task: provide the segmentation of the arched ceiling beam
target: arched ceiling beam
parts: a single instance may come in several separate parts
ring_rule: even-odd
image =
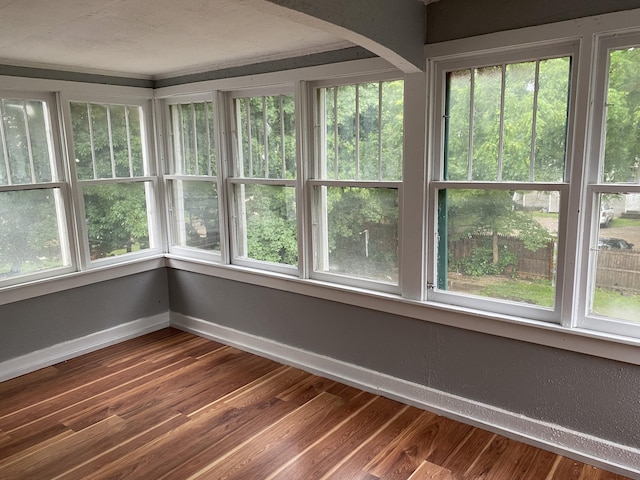
[[[383,58],[405,73],[417,73],[424,70],[424,60],[423,56],[426,33],[426,6],[419,0],[249,0],[258,9],[270,14],[285,18],[298,23],[331,33],[362,47]]]

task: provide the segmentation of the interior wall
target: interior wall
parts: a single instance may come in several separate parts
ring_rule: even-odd
[[[169,308],[169,300],[166,269],[162,268],[29,299],[0,306],[0,362],[31,353],[52,346],[134,321],[167,312]]]
[[[640,382],[640,367],[572,352],[474,332],[286,292],[173,269],[168,269],[171,311],[183,314],[373,370],[419,384],[618,443],[637,447],[640,424],[637,389]]]
[[[636,0],[539,0],[526,2],[509,0],[444,0],[431,3],[427,6],[427,43],[434,43],[512,29],[527,27],[626,10],[640,7],[640,1]]]

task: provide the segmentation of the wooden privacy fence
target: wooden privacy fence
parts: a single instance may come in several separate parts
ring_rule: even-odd
[[[633,250],[599,250],[598,255],[597,263],[596,286],[600,288],[615,290],[627,293],[632,293],[636,294],[640,292],[640,250],[635,249]]]
[[[526,248],[523,240],[516,237],[498,235],[498,242],[501,251],[507,250],[515,255],[518,260],[516,266],[518,277],[540,278],[552,280],[554,273],[554,241],[548,241],[544,246],[537,250],[533,251]],[[492,237],[488,235],[475,235],[470,237],[454,240],[449,243],[449,252],[451,264],[455,264],[462,259],[471,256],[472,252],[479,248],[492,248]]]

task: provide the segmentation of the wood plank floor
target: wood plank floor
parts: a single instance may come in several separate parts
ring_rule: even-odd
[[[452,420],[289,367],[193,335],[169,328],[115,345],[0,384],[0,480],[21,479],[146,479],[265,479],[456,480],[486,479],[497,480],[622,480],[626,478]]]

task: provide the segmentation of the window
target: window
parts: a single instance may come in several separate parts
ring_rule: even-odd
[[[73,145],[73,169],[77,179],[78,199],[82,209],[81,217],[87,220],[79,226],[83,231],[85,262],[105,261],[110,258],[158,249],[158,242],[155,232],[155,188],[157,181],[149,159],[146,131],[145,110],[142,104],[95,103],[90,101],[71,101],[70,106],[70,121]]]
[[[53,117],[50,112],[55,110],[53,99],[45,95],[18,95],[12,94],[5,96],[0,93],[0,285],[20,282],[73,270],[73,263],[68,232],[69,227],[67,185],[62,178],[59,160],[59,151],[53,135]]]
[[[440,110],[438,164],[434,170],[431,198],[435,206],[432,263],[429,299],[511,313],[518,312],[531,318],[559,321],[558,257],[562,249],[562,228],[568,193],[567,172],[567,137],[571,86],[571,52],[559,47],[521,61],[516,54],[510,60],[493,63],[491,58],[441,62],[436,68]]]
[[[600,45],[594,127],[593,161],[588,188],[591,212],[592,235],[590,239],[589,258],[590,272],[587,285],[586,326],[622,334],[637,333],[640,320],[640,142],[637,135],[640,128],[640,94],[637,87],[638,73],[640,69],[640,35],[623,35],[603,39]]]
[[[400,79],[349,84],[318,84],[314,90],[315,108],[315,160],[313,177],[308,183],[312,190],[313,256],[313,277],[341,283],[366,286],[389,291],[398,291],[398,237],[399,209],[402,179],[403,141],[403,112],[404,84]]]
[[[217,162],[215,109],[213,101],[196,99],[192,101],[184,99],[169,101],[168,106],[171,155],[170,173],[166,176],[168,193],[170,228],[172,250],[183,248],[214,254],[219,259],[221,248],[220,223],[218,199],[218,167]]]
[[[268,95],[246,96],[246,94],[232,94],[232,167],[228,181],[230,198],[232,233],[232,263],[264,268],[285,273],[297,273],[299,254],[296,190],[297,172],[295,113],[294,96],[283,91]]]

